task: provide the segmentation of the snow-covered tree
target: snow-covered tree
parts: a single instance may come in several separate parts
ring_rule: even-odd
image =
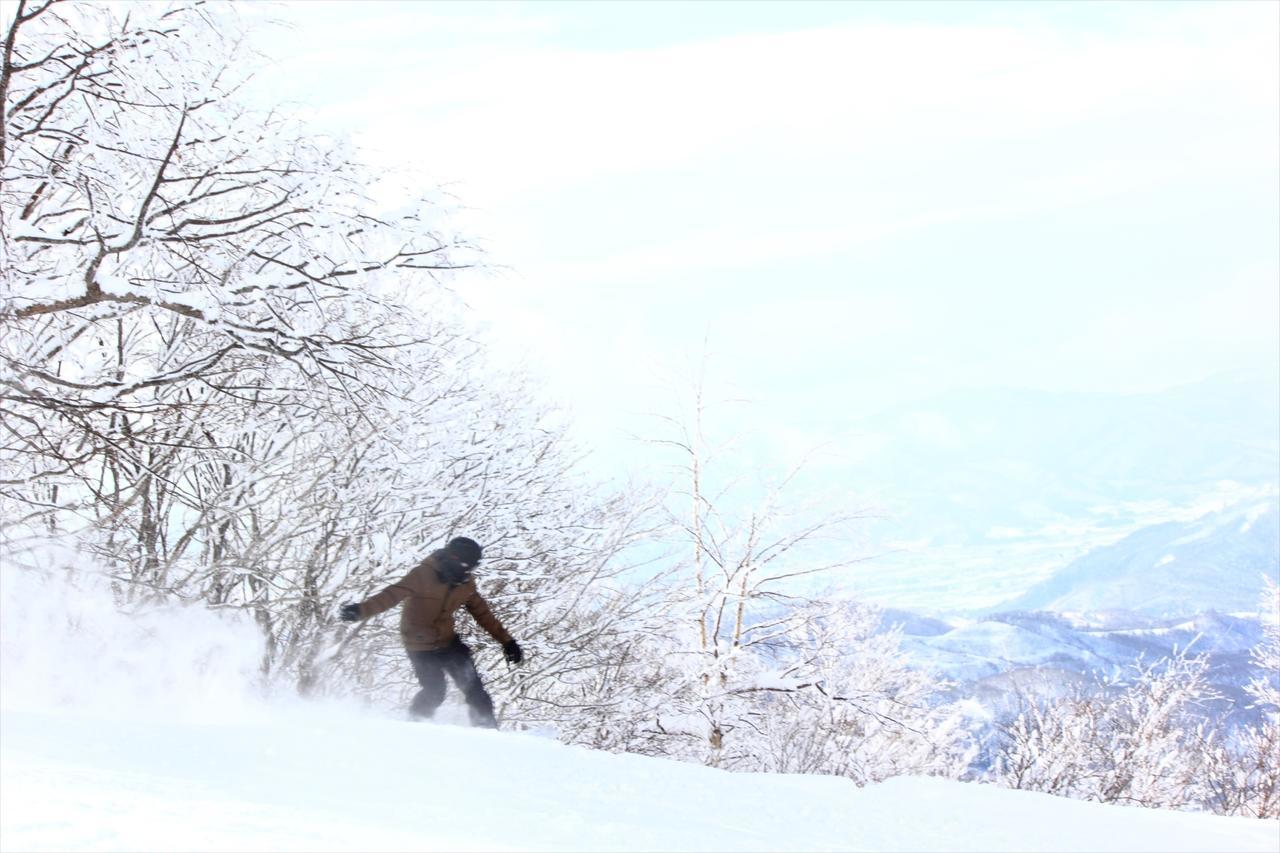
[[[1259,598],[1259,614],[1262,621],[1262,640],[1251,652],[1251,660],[1259,671],[1246,689],[1257,705],[1263,708],[1273,717],[1280,712],[1280,585],[1272,577],[1264,577],[1264,586]]]
[[[638,600],[617,585],[618,555],[643,529],[643,507],[579,479],[562,422],[535,398],[529,383],[488,366],[441,277],[477,261],[469,244],[448,231],[430,196],[387,214],[366,196],[380,175],[359,163],[353,151],[282,112],[250,109],[240,97],[240,85],[253,70],[233,4],[190,2],[104,5],[61,0],[9,3],[0,90],[0,391],[4,513],[10,538],[21,530],[80,531],[113,569],[124,595],[192,599],[252,613],[266,638],[262,672],[306,692],[357,691],[391,704],[412,687],[390,619],[349,629],[336,623],[335,605],[386,584],[453,534],[469,535],[486,544],[484,591],[530,652],[522,678],[499,680],[498,697],[517,720],[573,724],[563,709]]]
[[[936,775],[957,778],[966,772],[976,748],[958,708],[941,698],[950,685],[927,670],[915,666],[901,647],[901,629],[884,626],[881,609],[854,601],[817,606],[814,617],[805,621],[805,633],[796,638],[796,648],[804,651],[794,670],[812,681],[775,695],[765,721],[765,749],[761,755],[763,768],[775,772],[841,775],[862,785],[899,775]]]
[[[763,691],[789,690],[798,681],[785,653],[808,617],[805,601],[788,582],[855,564],[859,558],[823,555],[816,546],[843,537],[864,514],[841,508],[811,514],[784,500],[788,484],[799,472],[800,465],[761,489],[745,484],[742,477],[723,476],[721,458],[729,446],[707,439],[706,357],[691,388],[687,416],[665,418],[670,435],[654,442],[672,450],[677,458],[673,467],[683,482],[676,486],[670,509],[677,565],[670,573],[669,626],[659,644],[667,704],[654,718],[653,730],[709,764],[732,768],[756,763],[747,741],[760,731]]]
[[[1227,716],[1204,713],[1203,704],[1216,698],[1205,682],[1210,659],[1183,654],[1153,663],[1136,665],[1130,677],[1046,701],[1031,701],[1005,728],[996,752],[992,777],[1001,784],[1077,798],[1154,807],[1212,811],[1216,813],[1271,818],[1280,816],[1280,666],[1280,589],[1268,578],[1260,602],[1264,636],[1251,655],[1258,672],[1246,689],[1254,704],[1247,714]]]
[[[1073,798],[1150,807],[1179,808],[1197,807],[1204,799],[1202,745],[1208,738],[1208,721],[1194,713],[1195,707],[1213,696],[1205,681],[1208,659],[1183,653],[1160,661],[1134,664],[1132,675],[1123,683],[1112,681],[1047,702],[1032,702],[1005,728],[995,756],[994,779],[1010,787],[1040,791]]]
[[[865,559],[852,543],[864,510],[836,503],[817,508],[796,504],[787,491],[804,469],[801,462],[774,482],[752,483],[724,471],[742,468],[730,460],[730,446],[708,438],[708,407],[703,379],[693,382],[686,417],[665,418],[670,434],[654,443],[674,451],[679,482],[670,501],[672,545],[661,624],[636,656],[631,675],[646,688],[649,700],[628,706],[629,748],[737,770],[843,774],[861,783],[903,773],[959,773],[966,763],[965,735],[947,710],[935,707],[945,684],[910,666],[894,630],[880,631],[880,611],[854,602],[820,601],[815,581]],[[747,461],[748,471],[759,473],[759,462]]]
[[[1262,638],[1250,655],[1257,672],[1245,689],[1253,702],[1248,723],[1225,732],[1202,747],[1208,765],[1205,775],[1210,791],[1209,807],[1220,813],[1265,818],[1280,818],[1280,587],[1272,577],[1265,577],[1259,601],[1259,613],[1262,623]]]
[[[144,541],[152,535],[146,502],[166,499],[182,488],[173,475],[175,459],[194,449],[234,460],[237,450],[221,443],[208,427],[236,421],[245,406],[281,406],[281,417],[337,399],[358,407],[377,395],[388,352],[417,339],[396,295],[431,285],[434,274],[469,263],[464,242],[434,230],[425,204],[397,217],[378,217],[364,194],[373,177],[344,146],[321,138],[285,114],[250,110],[236,96],[248,69],[233,6],[198,2],[112,5],[21,0],[10,6],[0,85],[0,397],[3,410],[6,496],[64,525],[134,509]]]

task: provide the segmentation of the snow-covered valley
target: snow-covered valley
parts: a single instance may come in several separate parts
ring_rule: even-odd
[[[958,682],[964,694],[980,693],[995,703],[1015,685],[1056,689],[1076,682],[1125,677],[1134,665],[1184,653],[1207,656],[1212,661],[1207,678],[1222,700],[1209,705],[1215,713],[1247,712],[1249,703],[1241,688],[1258,674],[1248,658],[1263,633],[1256,603],[1266,578],[1280,577],[1280,504],[1272,497],[1245,501],[1186,522],[1167,522],[1143,528],[1115,543],[1092,550],[1004,605],[973,616],[938,617],[888,608],[883,617],[884,628],[901,627],[905,646],[917,663]]]

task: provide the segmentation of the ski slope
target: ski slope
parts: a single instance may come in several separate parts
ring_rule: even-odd
[[[88,574],[32,573],[0,570],[0,851],[253,851],[538,850],[575,851],[859,850],[874,851],[1268,851],[1280,850],[1280,823],[1099,805],[992,787],[924,778],[902,778],[861,789],[842,778],[729,773],[691,764],[569,747],[541,735],[412,722],[358,705],[264,698],[250,687],[262,646],[248,620],[197,608],[117,608],[104,585]],[[460,720],[460,708],[445,706],[445,719]]]
[[[862,789],[839,778],[741,774],[650,758],[594,752],[531,735],[409,723],[338,707],[291,707],[224,722],[101,719],[90,716],[12,711],[0,715],[0,847],[7,851],[70,850],[243,851],[544,850],[569,851],[761,850],[1182,851],[1276,850],[1280,830],[1274,822],[1108,806],[928,778],[902,778]]]

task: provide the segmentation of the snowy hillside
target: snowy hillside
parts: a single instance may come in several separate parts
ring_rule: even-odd
[[[1264,575],[1274,578],[1280,575],[1280,501],[1274,498],[1246,502],[1187,523],[1172,522],[1143,529],[1110,546],[1096,549],[1002,607],[1010,610],[1093,611],[1127,610],[1159,617],[1183,616],[1209,610],[1224,612],[1253,610]]]
[[[901,778],[862,789],[839,777],[742,775],[657,759],[586,751],[530,735],[414,724],[337,708],[271,708],[234,720],[196,722],[173,719],[106,720],[89,717],[7,712],[3,716],[0,846],[7,850],[560,850],[758,850],[1275,851],[1275,822],[1098,805],[1039,794],[923,778]]]
[[[100,582],[11,571],[0,573],[0,849],[7,850],[751,850],[1242,850],[1275,851],[1276,822],[1101,805],[985,786],[923,778],[899,778],[860,790],[845,778],[730,773],[690,764],[568,747],[534,733],[477,731],[446,724],[426,725],[351,704],[262,698],[249,686],[261,649],[250,622],[199,609],[139,608],[119,613]]]

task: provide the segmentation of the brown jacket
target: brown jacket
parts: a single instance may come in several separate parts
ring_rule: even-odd
[[[504,644],[512,639],[478,591],[472,578],[456,585],[448,585],[437,576],[438,562],[433,554],[417,565],[401,580],[360,603],[360,618],[365,619],[383,612],[402,602],[400,629],[405,649],[412,651],[428,651],[442,648],[450,644],[455,637],[454,612],[464,605],[477,623],[499,642]]]

